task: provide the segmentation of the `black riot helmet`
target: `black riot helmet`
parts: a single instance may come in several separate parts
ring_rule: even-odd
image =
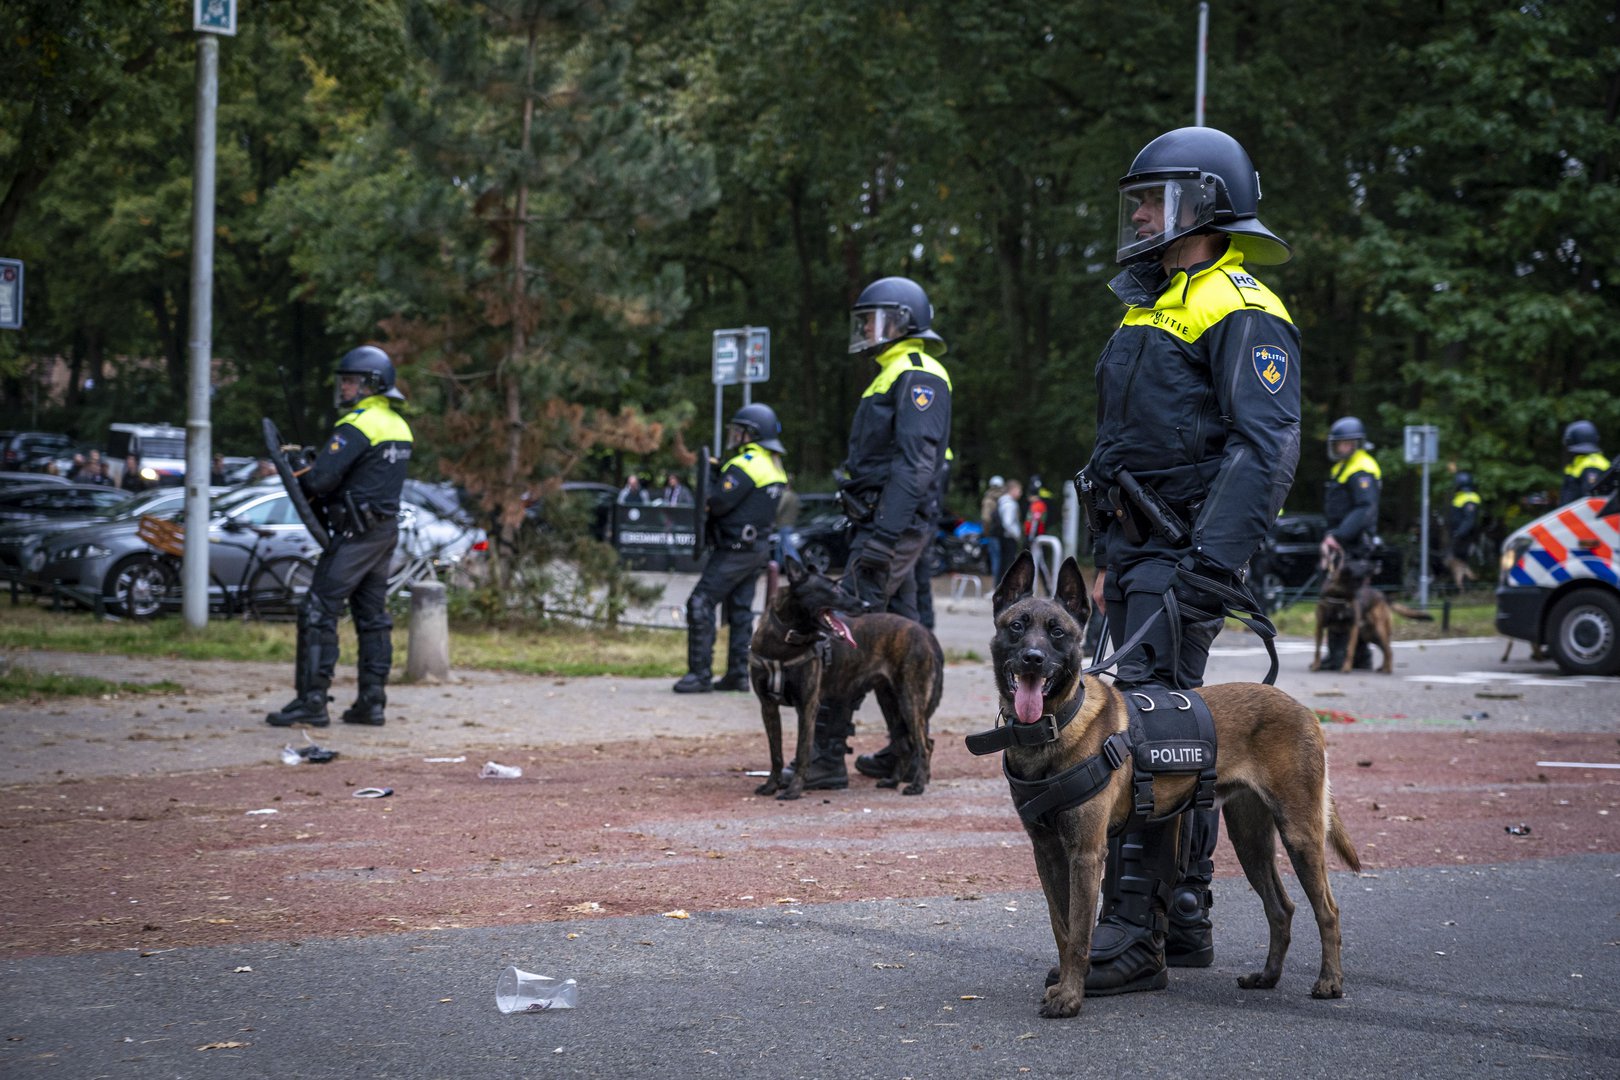
[[[1284,264],[1292,255],[1288,245],[1258,221],[1257,205],[1261,195],[1258,175],[1243,147],[1231,136],[1209,127],[1185,127],[1160,135],[1139,152],[1119,184],[1121,199],[1116,260],[1121,266],[1161,256],[1166,247],[1181,236],[1213,231],[1227,234],[1250,265]],[[1135,219],[1142,205],[1163,204],[1162,228],[1152,232]]]
[[[1475,481],[1472,472],[1465,470],[1459,470],[1454,477],[1454,487],[1457,492],[1471,492],[1475,490]]]
[[[393,400],[404,401],[404,396],[396,387],[396,377],[392,361],[383,350],[374,346],[367,345],[355,348],[343,356],[337,364],[334,390],[334,404],[339,408],[348,408],[361,398],[381,394]],[[359,376],[361,383],[357,392],[345,394],[342,376]]]
[[[1586,420],[1579,420],[1569,424],[1563,434],[1563,445],[1570,454],[1592,454],[1601,452],[1598,431],[1594,423]]]
[[[909,338],[919,338],[938,344],[940,354],[945,351],[945,342],[931,327],[933,308],[924,290],[912,280],[902,277],[887,277],[871,283],[862,292],[851,309],[851,330],[848,350],[852,354],[874,355],[881,349]]]
[[[769,451],[785,454],[786,450],[780,440],[781,426],[775,413],[769,406],[761,403],[751,403],[740,408],[729,421],[730,426],[738,430],[742,437],[734,440],[728,438],[728,449],[746,442],[754,442]]]
[[[1348,457],[1356,449],[1366,445],[1367,436],[1365,428],[1359,418],[1352,416],[1345,416],[1335,421],[1330,427],[1327,440],[1329,458],[1333,461],[1341,461]],[[1355,445],[1349,451],[1340,452],[1338,444],[1352,441]]]

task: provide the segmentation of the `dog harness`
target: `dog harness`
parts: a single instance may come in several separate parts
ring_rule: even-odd
[[[800,702],[791,699],[785,676],[788,670],[815,661],[825,664],[831,657],[831,641],[825,638],[811,637],[804,640],[813,644],[812,648],[791,659],[785,660],[772,660],[751,652],[749,659],[750,666],[757,666],[765,672],[766,678],[762,694],[768,700],[777,705],[799,706]],[[790,642],[790,644],[800,644],[805,642]]]
[[[1126,760],[1133,761],[1133,795],[1132,818],[1146,820],[1154,810],[1152,784],[1155,777],[1196,774],[1199,780],[1189,804],[1159,817],[1169,817],[1188,808],[1211,809],[1214,803],[1215,732],[1209,708],[1198,693],[1150,685],[1123,691],[1128,711],[1127,729],[1108,736],[1099,753],[1056,775],[1031,781],[1013,775],[1004,757],[1003,768],[1019,817],[1027,824],[1054,827],[1057,814],[1095,798]],[[1058,715],[1048,714],[1032,725],[1009,722],[1004,712],[998,714],[998,727],[966,737],[967,748],[977,756],[1005,750],[1011,746],[1036,746],[1054,741],[1079,711],[1079,699],[1066,705]],[[1153,714],[1151,736],[1143,716]]]

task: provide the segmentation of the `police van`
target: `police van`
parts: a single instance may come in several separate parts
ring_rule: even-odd
[[[1499,633],[1546,647],[1563,673],[1581,675],[1620,676],[1620,538],[1620,491],[1614,490],[1615,472],[1606,477],[1610,494],[1579,499],[1538,518],[1509,536],[1502,547],[1495,622]]]
[[[108,428],[106,443],[109,471],[116,482],[121,480],[126,457],[132,453],[138,459],[143,478],[160,486],[176,486],[183,483],[186,466],[186,430],[177,426],[160,424],[111,423]]]

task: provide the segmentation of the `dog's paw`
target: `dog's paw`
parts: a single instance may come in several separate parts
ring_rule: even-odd
[[[1342,982],[1337,978],[1319,978],[1312,989],[1311,996],[1316,999],[1337,999],[1343,997]]]
[[[1263,971],[1241,976],[1236,980],[1241,989],[1271,989],[1275,987],[1279,977]]]
[[[769,779],[757,787],[754,793],[761,796],[767,796],[776,793],[782,786],[779,778],[774,777]]]
[[[1083,998],[1081,992],[1067,991],[1059,984],[1048,988],[1039,1014],[1044,1018],[1066,1018],[1075,1016],[1080,1012]]]
[[[890,776],[877,780],[875,786],[881,789],[891,789],[897,787],[899,783],[898,777]]]
[[[902,789],[902,794],[910,796],[919,795],[924,793],[926,785],[918,782],[913,782]]]

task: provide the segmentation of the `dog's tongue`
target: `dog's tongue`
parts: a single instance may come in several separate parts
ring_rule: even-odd
[[[858,649],[858,645],[847,623],[834,611],[824,611],[821,617],[824,624],[837,636],[852,648]]]
[[[1043,714],[1044,699],[1041,680],[1037,677],[1029,676],[1020,676],[1016,681],[1014,693],[1014,711],[1018,722],[1028,724],[1038,722]]]

